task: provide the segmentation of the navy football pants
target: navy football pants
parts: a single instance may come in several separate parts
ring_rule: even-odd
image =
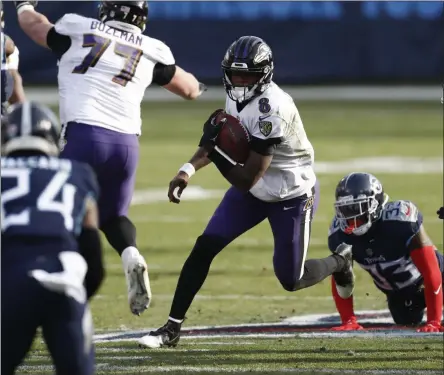
[[[11,375],[22,362],[30,348],[36,335],[37,329],[41,327],[44,338],[54,363],[57,375],[88,375],[93,374],[94,366],[94,349],[92,343],[92,328],[88,306],[79,302],[61,293],[53,292],[46,289],[36,280],[29,275],[29,271],[40,269],[50,272],[59,272],[63,269],[57,256],[42,256],[33,262],[12,266],[2,263],[1,284],[1,375]]]
[[[425,296],[423,287],[420,289],[406,295],[393,293],[387,296],[388,307],[395,323],[399,325],[417,325],[421,323],[423,319],[426,306]],[[436,252],[442,275],[444,282],[444,256],[440,253]]]

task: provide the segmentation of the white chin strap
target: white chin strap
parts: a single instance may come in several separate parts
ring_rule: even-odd
[[[259,84],[255,84],[251,89],[247,89],[243,87],[234,87],[234,88],[230,90],[232,95],[234,99],[240,103],[247,100],[251,99],[254,95]]]

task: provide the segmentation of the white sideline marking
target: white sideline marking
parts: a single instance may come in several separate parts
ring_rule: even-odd
[[[442,333],[422,333],[409,330],[395,330],[386,329],[375,331],[360,331],[336,332],[315,332],[311,333],[293,332],[275,334],[271,333],[252,333],[248,334],[240,333],[218,334],[206,334],[187,336],[182,336],[185,340],[194,339],[203,340],[201,339],[232,338],[237,337],[246,339],[261,338],[297,337],[306,338],[341,337],[410,337],[421,337],[425,338],[436,337]],[[241,324],[228,326],[230,328],[250,327],[252,328],[266,326],[270,327],[277,326],[281,326],[286,323],[292,325],[303,327],[307,325],[321,325],[327,323],[334,325],[340,324],[339,314],[335,314],[316,314],[297,316],[283,319],[281,322],[260,324]],[[134,342],[156,328],[147,328],[143,330],[130,331],[106,332],[94,335],[94,340],[96,343],[105,342]],[[360,323],[375,323],[380,324],[385,323],[394,324],[388,310],[368,310],[356,312],[356,315]],[[226,326],[197,326],[195,327],[186,327],[190,330],[197,331],[205,329],[214,328],[222,329],[228,327]],[[373,317],[365,317],[371,315],[377,315]]]
[[[135,191],[132,200],[131,205],[138,205],[152,203],[164,202],[168,202],[167,189],[159,188],[157,189],[150,189]],[[206,190],[201,187],[197,186],[190,186],[183,192],[182,199],[189,201],[194,200],[204,200],[218,198],[222,196],[225,192],[225,190]]]
[[[373,173],[385,173],[398,174],[402,173],[415,174],[438,174],[443,173],[443,159],[440,157],[427,158],[391,156],[393,157],[375,157],[351,159],[331,162],[316,161],[314,165],[315,172],[319,174],[330,174],[347,173],[353,170],[364,170]],[[132,205],[138,205],[149,204],[168,201],[167,192],[167,188],[157,188],[153,189],[140,190],[135,192],[132,201]],[[226,190],[217,189],[208,190],[198,186],[189,186],[183,193],[182,197],[184,201],[200,200],[209,200],[222,197]],[[169,219],[174,221],[174,216]]]
[[[288,293],[290,294],[286,296],[270,295],[234,295],[197,295],[194,300],[270,300],[274,301],[291,300],[297,301],[299,304],[301,300],[318,301],[333,301],[333,296],[306,296],[297,298],[292,294]],[[100,295],[100,294],[93,297],[100,299],[123,299],[127,298],[127,295]],[[354,300],[384,300],[384,295],[380,296],[354,296]],[[172,294],[155,294],[153,297],[154,300],[172,300],[173,296]]]
[[[330,100],[351,101],[402,101],[406,100],[411,101],[427,101],[436,102],[438,106],[442,93],[440,86],[436,85],[432,86],[412,86],[405,85],[401,86],[319,86],[313,87],[287,86],[283,86],[284,90],[297,101],[299,100],[322,101]],[[27,87],[26,92],[28,100],[40,102],[49,105],[57,105],[59,101],[59,97],[57,87],[51,86],[37,88]],[[167,102],[184,101],[178,96],[173,94],[162,88],[155,87],[151,87],[146,90],[143,98],[143,102]],[[199,98],[199,101],[226,101],[226,94],[221,85],[218,86],[209,86],[207,91]]]
[[[354,170],[362,170],[371,173],[383,173],[400,174],[404,173],[413,174],[436,174],[443,173],[443,161],[442,157],[429,158],[405,157],[394,156],[392,157],[374,157],[353,159],[331,162],[315,162],[314,167],[315,172],[319,174],[327,174],[348,173]]]

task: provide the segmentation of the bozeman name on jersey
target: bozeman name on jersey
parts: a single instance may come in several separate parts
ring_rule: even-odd
[[[58,75],[60,102],[60,116],[63,123],[72,122],[77,122],[110,129],[121,133],[136,134],[141,134],[141,114],[140,108],[145,90],[152,82],[154,66],[158,63],[166,65],[171,65],[175,63],[171,50],[161,41],[143,35],[137,27],[130,25],[125,25],[125,30],[116,29],[95,19],[88,18],[73,14],[67,14],[55,24],[55,30],[60,34],[69,36],[72,42],[70,49],[60,58]]]
[[[278,143],[271,164],[263,176],[250,191],[256,198],[270,202],[291,199],[309,193],[317,180],[313,170],[314,150],[305,132],[301,118],[292,98],[274,83],[271,83],[268,89],[261,95],[255,98],[244,108],[238,113],[236,103],[227,97],[226,104],[226,112],[233,116],[237,117],[248,130],[252,136],[262,139],[277,139]]]

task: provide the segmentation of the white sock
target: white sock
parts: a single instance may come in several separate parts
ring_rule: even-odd
[[[124,266],[126,266],[127,265],[129,260],[138,257],[140,254],[137,248],[131,246],[129,247],[128,247],[122,252],[121,257]]]
[[[181,320],[170,317],[167,319],[171,321],[179,324],[183,323],[184,320],[183,319]]]

